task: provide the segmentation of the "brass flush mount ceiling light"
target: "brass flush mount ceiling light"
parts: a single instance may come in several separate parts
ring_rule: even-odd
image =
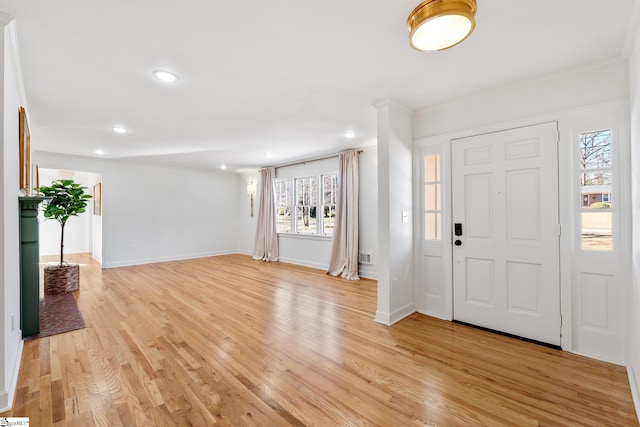
[[[475,27],[476,0],[425,0],[412,11],[407,20],[408,29],[410,33],[409,38],[410,44],[414,49],[422,51],[434,51],[447,49],[458,44],[467,38],[473,31]]]

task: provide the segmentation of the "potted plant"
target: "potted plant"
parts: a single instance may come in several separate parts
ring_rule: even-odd
[[[88,201],[92,196],[85,193],[86,188],[70,179],[55,180],[48,186],[41,186],[38,191],[49,200],[44,201],[44,215],[46,219],[55,219],[61,224],[60,252],[60,259],[59,264],[45,267],[44,276],[44,285],[45,295],[52,295],[75,291],[79,286],[79,265],[64,263],[64,237],[65,225],[70,218],[85,212]]]

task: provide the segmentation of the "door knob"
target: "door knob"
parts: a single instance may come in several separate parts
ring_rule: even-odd
[[[454,244],[457,246],[461,246],[462,245],[462,241],[460,240],[455,240]]]

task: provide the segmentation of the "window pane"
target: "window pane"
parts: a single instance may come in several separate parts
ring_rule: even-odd
[[[440,155],[429,155],[424,157],[424,205],[425,215],[424,219],[425,237],[426,240],[441,240],[441,188]]]
[[[323,233],[328,235],[332,235],[335,227],[335,213],[336,205],[323,205]]]
[[[440,181],[440,155],[430,155],[424,157],[424,172],[425,176],[424,178],[425,182],[431,182]]]
[[[601,130],[603,131],[590,132],[581,134],[579,142],[580,146],[580,157],[581,169],[585,170],[589,169],[610,168],[611,166],[611,130]]]
[[[309,177],[307,178],[300,178],[295,180],[296,184],[296,232],[310,234],[317,234],[317,194],[318,190],[316,177]]]
[[[277,232],[291,232],[291,214],[290,209],[292,197],[292,180],[287,180],[285,181],[275,181],[275,199]]]
[[[605,210],[591,209],[590,211],[581,213],[582,227],[581,245],[583,250],[589,250],[612,251],[612,214],[610,210]]]
[[[335,217],[338,188],[338,174],[322,175],[322,233],[326,235],[332,235],[335,224]]]
[[[441,213],[425,213],[425,240],[441,240]]]
[[[440,201],[440,184],[425,184],[425,210],[433,211],[437,211],[441,210]]]
[[[325,175],[322,177],[323,181],[323,204],[330,205],[336,203],[337,193],[337,177],[336,173],[331,175]]]
[[[581,206],[583,211],[601,210],[606,209],[611,209],[612,207],[611,197],[610,193],[596,192],[591,193],[581,193]]]
[[[580,160],[580,177],[581,191],[580,195],[581,217],[581,246],[583,250],[612,251],[612,197],[611,193],[613,176],[612,165],[612,154],[611,131],[607,130],[583,133],[579,136]]]
[[[315,234],[317,231],[317,226],[316,207],[304,206],[297,206],[296,208],[297,216],[296,231],[300,233],[311,234]]]
[[[581,173],[581,185],[586,186],[607,185],[611,185],[611,170],[601,170],[603,171],[591,172],[585,172]]]

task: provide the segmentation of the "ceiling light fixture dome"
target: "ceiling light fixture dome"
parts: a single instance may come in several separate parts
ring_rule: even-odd
[[[447,49],[458,44],[466,39],[473,31],[475,27],[475,15],[477,8],[476,0],[424,0],[412,11],[407,20],[410,46],[419,51],[435,51]]]
[[[127,132],[127,129],[121,126],[115,126],[111,127],[112,131],[117,133],[122,134]]]
[[[155,70],[154,72],[153,70],[153,75],[158,79],[162,81],[167,83],[171,83],[177,81],[179,77],[175,74],[171,72],[164,70]]]

